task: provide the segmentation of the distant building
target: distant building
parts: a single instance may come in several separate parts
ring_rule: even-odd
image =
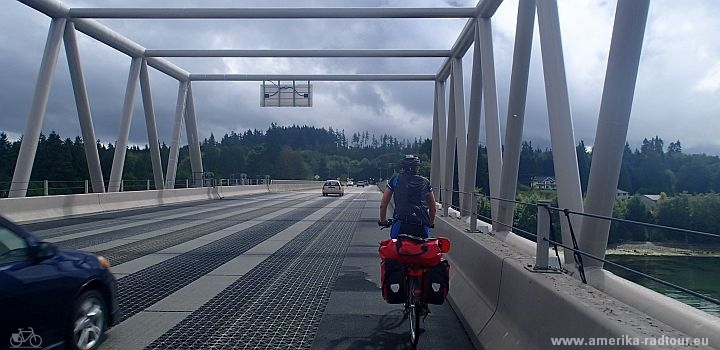
[[[618,201],[624,201],[628,199],[629,199],[629,193],[620,189],[616,189],[616,193],[615,200]]]
[[[554,177],[550,176],[542,176],[538,177],[531,177],[531,187],[536,189],[555,190],[557,189],[556,181]]]
[[[642,201],[651,207],[654,208],[658,205],[657,204],[661,197],[661,195],[641,195],[640,197]]]

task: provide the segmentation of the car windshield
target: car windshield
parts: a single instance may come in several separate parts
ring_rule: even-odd
[[[0,226],[0,262],[10,262],[22,260],[26,258],[28,251],[27,243],[24,239],[8,229],[4,227]]]

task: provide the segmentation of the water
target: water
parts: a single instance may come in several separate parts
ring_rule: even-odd
[[[607,255],[608,260],[654,277],[694,291],[720,301],[720,257],[688,256],[645,256],[623,255]],[[714,315],[720,317],[720,305],[715,304],[670,287],[658,283],[651,280],[631,273],[606,263],[606,269],[617,275],[639,284]]]

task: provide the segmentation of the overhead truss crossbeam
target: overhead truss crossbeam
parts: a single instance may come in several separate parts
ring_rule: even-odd
[[[310,8],[302,7],[300,8],[71,8],[67,14],[72,18],[111,18],[134,19],[314,19],[383,18],[470,18],[476,16],[476,8],[398,8],[376,7],[330,8]]]
[[[144,52],[145,57],[310,57],[314,58],[331,57],[345,57],[349,58],[372,57],[447,57],[451,54],[451,50],[383,50],[379,49],[357,50],[327,50],[323,49],[309,50],[234,50],[230,49],[222,50],[161,50],[149,49]]]
[[[347,74],[343,75],[339,74],[311,75],[290,75],[274,74],[270,75],[266,74],[198,74],[194,73],[189,75],[189,81],[267,81],[290,80],[296,80],[300,81],[304,80],[315,81],[435,81],[435,74],[430,74],[425,75],[419,74]]]

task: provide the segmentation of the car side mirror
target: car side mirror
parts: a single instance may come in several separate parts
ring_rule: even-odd
[[[40,260],[44,260],[52,257],[56,255],[57,253],[57,247],[51,243],[47,242],[41,242],[37,247],[35,257]]]

